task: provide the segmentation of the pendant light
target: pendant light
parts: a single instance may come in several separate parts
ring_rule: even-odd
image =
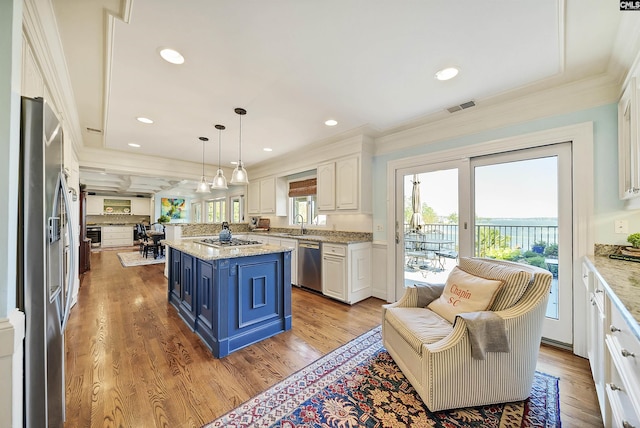
[[[205,142],[208,141],[208,137],[199,137],[199,140],[202,141],[202,174],[201,181],[198,185],[196,189],[196,193],[210,193],[210,188],[205,178],[204,172],[205,146]]]
[[[212,181],[211,188],[215,190],[221,190],[228,189],[227,182],[220,165],[221,161],[221,131],[225,129],[225,126],[217,124],[215,127],[219,132],[218,157],[218,169],[216,175]]]
[[[234,185],[245,185],[249,184],[247,171],[245,169],[242,162],[241,157],[242,147],[241,149],[242,135],[242,116],[247,113],[245,109],[241,108],[235,108],[234,110],[236,114],[238,114],[240,118],[239,145],[239,160],[237,165],[232,174],[232,179],[231,177],[230,183]]]

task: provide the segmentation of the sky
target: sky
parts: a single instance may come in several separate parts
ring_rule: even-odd
[[[557,178],[557,157],[535,159],[476,167],[475,171],[476,217],[491,218],[522,218],[557,217],[558,205]],[[433,208],[438,215],[445,216],[457,212],[458,187],[457,170],[451,169],[419,174],[421,200]],[[413,175],[407,175],[405,179],[405,197],[410,197],[411,193]]]

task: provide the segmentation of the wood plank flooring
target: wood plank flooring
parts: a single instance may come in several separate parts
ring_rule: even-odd
[[[167,300],[167,284],[162,265],[122,268],[114,250],[92,253],[91,270],[83,275],[77,304],[72,310],[66,334],[66,427],[199,427],[225,413],[331,351],[379,324],[383,301],[372,297],[352,307],[294,287],[292,299],[293,326],[291,330],[236,352],[222,359],[215,359],[196,335],[187,328]],[[593,383],[587,361],[564,351],[542,345],[538,366],[539,370],[560,377],[561,414],[564,427],[602,427]]]

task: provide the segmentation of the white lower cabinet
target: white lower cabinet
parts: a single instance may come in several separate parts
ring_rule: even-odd
[[[298,241],[294,239],[280,239],[280,246],[291,249],[291,280],[292,284],[296,284],[297,286],[298,280],[298,252],[297,247]]]
[[[353,304],[371,296],[372,291],[371,270],[371,243],[362,243],[346,245],[340,244],[323,243],[322,250],[322,291],[324,295],[343,301],[349,304]]]
[[[298,279],[297,272],[298,272],[297,249],[297,240],[293,239],[287,239],[270,237],[266,238],[266,243],[271,245],[275,245],[291,249],[291,283],[297,285]]]
[[[133,228],[130,226],[103,226],[101,229],[101,247],[133,246]]]
[[[346,301],[347,275],[346,246],[342,245],[329,244],[325,243],[322,247],[322,293],[326,296],[342,301]]]
[[[617,299],[612,295],[609,287],[601,281],[595,270],[589,264],[583,264],[583,277],[589,298],[588,322],[589,327],[588,338],[588,354],[602,416],[605,427],[640,428],[640,339],[636,337],[628,323],[633,321],[630,315],[623,316],[622,311],[615,303]]]

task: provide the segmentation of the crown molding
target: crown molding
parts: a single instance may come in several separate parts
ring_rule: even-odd
[[[506,126],[585,109],[616,102],[619,94],[619,85],[611,76],[603,74],[577,81],[502,101],[497,97],[479,103],[477,107],[452,114],[436,114],[432,122],[390,133],[375,139],[374,148],[374,156],[382,155],[420,145],[431,144]]]
[[[113,12],[105,9],[105,33],[104,46],[105,50],[104,57],[103,101],[102,126],[102,136],[101,141],[103,148],[106,144],[106,138],[108,126],[108,117],[111,87],[113,58],[114,52],[114,41],[116,20],[120,20],[126,24],[130,21],[133,3],[133,0],[121,0],[121,6],[119,15]]]
[[[202,162],[192,162],[166,158],[153,155],[134,153],[108,149],[83,147],[78,153],[78,158],[80,169],[140,176],[157,177],[169,177],[184,180],[191,180],[199,182],[202,174]],[[218,166],[205,165],[205,175],[214,176]],[[225,175],[229,176],[233,170],[222,168]]]
[[[631,74],[640,72],[640,21],[638,12],[621,12],[621,17],[616,39],[613,46],[610,59],[608,65],[608,74],[614,77],[620,86],[620,94],[630,79]]]
[[[327,142],[312,145],[271,160],[263,162],[257,167],[251,167],[248,172],[252,178],[257,178],[266,177],[272,175],[283,176],[295,174],[316,168],[318,164],[328,162],[349,156],[363,153],[372,153],[373,138],[367,135],[359,134],[339,141]],[[283,159],[286,159],[287,166],[283,166]]]
[[[73,149],[77,152],[82,145],[82,136],[80,123],[74,95],[54,12],[53,7],[50,1],[32,0],[24,0],[23,9],[23,32],[26,42],[30,45],[38,65],[43,73],[44,83],[52,98],[51,103],[57,111],[60,120],[65,128],[66,134],[70,139]]]

